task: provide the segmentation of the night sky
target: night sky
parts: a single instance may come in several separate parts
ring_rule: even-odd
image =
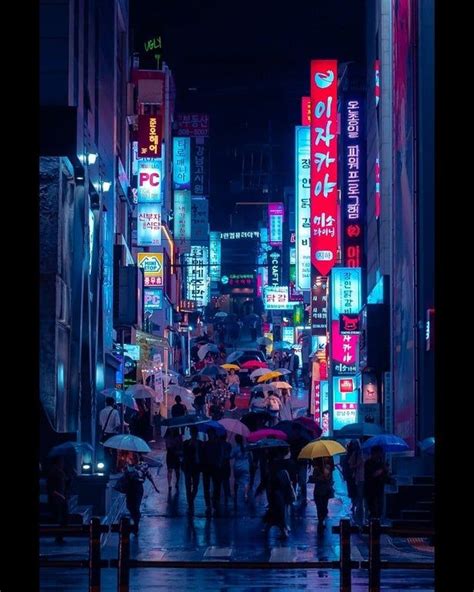
[[[134,48],[141,51],[145,39],[162,35],[163,58],[172,70],[177,90],[176,111],[210,113],[211,169],[211,191],[210,202],[211,228],[225,229],[235,196],[230,194],[230,180],[238,178],[241,167],[239,148],[248,143],[268,142],[270,125],[274,145],[274,169],[280,186],[293,185],[293,128],[300,123],[300,97],[308,93],[310,60],[316,58],[335,58],[342,62],[363,62],[365,37],[364,22],[365,0],[314,0],[279,3],[262,0],[222,1],[130,0]],[[272,199],[277,200],[282,196],[274,195]]]

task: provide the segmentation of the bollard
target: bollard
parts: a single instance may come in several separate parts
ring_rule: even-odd
[[[380,519],[371,519],[369,526],[369,592],[380,592],[380,575],[381,571],[380,564],[381,559],[380,552]]]
[[[100,592],[101,586],[101,551],[100,538],[101,534],[100,525],[100,519],[96,517],[93,517],[90,522],[89,529],[89,592]]]
[[[340,592],[351,592],[351,544],[350,540],[351,534],[351,525],[349,519],[342,519],[340,522],[340,533],[339,531],[340,539]]]
[[[120,519],[119,532],[119,543],[118,566],[118,592],[129,592],[129,587],[130,567],[129,563],[130,557],[130,523],[129,518],[123,517]]]

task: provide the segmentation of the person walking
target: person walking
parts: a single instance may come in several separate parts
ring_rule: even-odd
[[[269,507],[263,519],[265,525],[263,531],[267,534],[272,526],[277,526],[280,530],[281,538],[288,538],[289,530],[286,521],[287,506],[295,500],[295,496],[288,471],[282,468],[282,461],[286,453],[286,450],[276,450],[274,454],[270,457],[267,475],[265,483]]]
[[[236,395],[240,394],[240,380],[234,369],[231,369],[227,378],[227,386],[230,393],[230,410],[234,410],[236,408],[235,401]]]
[[[52,458],[52,464],[47,476],[47,484],[48,504],[52,523],[65,527],[68,523],[68,512],[67,485],[67,476],[64,467],[64,458],[60,456]],[[62,535],[58,535],[55,539],[56,543],[60,544],[64,543],[64,539]]]
[[[318,526],[318,531],[322,531],[325,527],[325,520],[328,514],[328,507],[329,499],[334,497],[334,491],[333,470],[328,458],[318,458],[313,460],[314,471],[313,469],[312,481],[314,484],[314,500],[317,508]]]
[[[182,445],[182,438],[178,428],[169,428],[166,433],[165,437],[166,451],[167,478],[168,480],[168,491],[171,492],[172,486],[172,474],[175,470],[175,490],[179,492],[180,469],[181,465]]]
[[[99,415],[99,421],[101,428],[101,435],[99,441],[103,444],[111,437],[120,433],[121,427],[121,422],[120,415],[116,407],[114,397],[106,397],[105,401],[106,405],[101,411]],[[117,452],[115,448],[104,447],[106,464],[109,472],[111,473],[115,471],[117,463]]]
[[[390,478],[388,467],[383,458],[383,449],[379,446],[373,446],[371,449],[371,456],[365,461],[364,470],[364,496],[366,500],[369,515],[369,519],[376,518],[381,518],[383,510],[384,492],[385,484],[389,482]]]
[[[154,481],[148,466],[137,453],[131,452],[127,455],[124,471],[124,475],[126,483],[126,506],[133,521],[133,533],[138,536],[139,524],[141,517],[140,507],[144,491],[144,482],[146,478],[151,482],[156,492],[160,493]]]
[[[232,446],[227,440],[227,434],[225,433],[219,437],[222,443],[223,451],[223,462],[221,471],[222,487],[224,495],[224,501],[226,505],[230,496],[231,497],[230,485],[231,467],[230,462],[232,451]]]
[[[364,521],[364,458],[362,448],[359,440],[354,440],[354,449],[349,460],[349,466],[353,474],[355,485],[355,499],[353,503],[353,515],[357,524],[362,525]]]
[[[348,496],[351,500],[351,511],[354,512],[356,502],[357,492],[354,471],[351,465],[351,460],[353,455],[356,451],[355,448],[357,441],[351,440],[347,446],[347,454],[343,456],[341,461],[342,473],[344,479],[346,483]]]
[[[268,411],[271,417],[270,423],[270,427],[274,425],[279,421],[280,413],[282,407],[282,403],[278,396],[272,391],[268,391],[268,396],[266,402],[267,411]]]
[[[281,389],[281,401],[280,418],[283,422],[283,420],[287,420],[291,421],[293,418],[293,414],[291,404],[291,397],[288,389]]]
[[[196,426],[190,426],[190,439],[183,441],[183,457],[182,468],[184,473],[185,479],[186,495],[188,507],[188,511],[190,515],[194,515],[194,502],[198,491],[200,478],[202,451],[202,443],[198,438],[198,431]]]
[[[204,410],[206,402],[206,396],[203,387],[195,387],[192,392],[195,397],[193,405],[196,410],[196,416],[201,417],[205,416]]]
[[[211,480],[213,485],[212,500],[212,506],[217,514],[219,508],[221,481],[221,473],[224,461],[224,451],[222,442],[217,436],[216,432],[212,427],[207,430],[208,440],[202,444],[202,462],[203,484],[206,509],[206,513],[211,513],[211,499],[210,488]]]
[[[186,406],[182,403],[181,395],[177,395],[175,398],[175,403],[171,408],[171,416],[172,418],[177,417],[179,417],[187,415],[187,410]]]
[[[248,497],[250,478],[250,453],[245,448],[243,438],[240,434],[236,434],[235,439],[235,445],[231,453],[231,460],[233,460],[234,493],[234,505],[237,505],[239,487],[243,487],[244,491],[244,499],[246,503],[248,501]]]

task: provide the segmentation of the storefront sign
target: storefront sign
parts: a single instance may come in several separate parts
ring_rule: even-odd
[[[209,115],[202,113],[177,113],[174,124],[174,136],[200,137],[209,137]]]
[[[345,335],[360,334],[361,330],[361,320],[359,314],[340,314],[339,317],[340,334]]]
[[[341,429],[343,426],[357,422],[358,412],[358,389],[351,392],[346,391],[345,388],[347,380],[342,378],[334,377],[333,382],[334,411],[333,428],[335,430]]]
[[[320,275],[326,276],[336,263],[338,243],[337,234],[338,203],[337,178],[337,161],[338,157],[337,144],[337,60],[311,60],[311,250],[312,264]]]
[[[191,138],[191,192],[193,196],[200,196],[204,197],[209,195],[209,158],[208,139],[204,137]]]
[[[211,281],[219,281],[221,274],[221,242],[220,233],[216,231],[210,231],[210,245],[209,249],[210,265],[210,277]]]
[[[268,204],[269,235],[269,244],[272,246],[281,246],[283,241],[283,226],[284,204],[279,202],[277,203],[272,203]]]
[[[361,284],[361,268],[348,268],[338,267],[332,269],[331,278],[331,308],[332,318],[339,320],[339,315],[344,314],[359,314],[362,305]]]
[[[149,253],[143,252],[137,254],[137,265],[144,269],[144,287],[153,286],[163,286],[163,253]]]
[[[191,237],[191,195],[189,191],[179,190],[174,190],[174,237],[177,248],[182,252],[189,250]]]
[[[185,256],[186,268],[186,298],[189,300],[195,300],[198,307],[205,307],[209,301],[210,293],[208,266],[209,254],[209,248],[192,244],[190,254]]]
[[[304,96],[301,100],[301,126],[311,126],[311,98]]]
[[[173,137],[173,177],[174,189],[190,189],[191,185],[190,158],[190,137]]]
[[[151,310],[149,311],[160,310],[163,308],[163,288],[145,288],[144,293],[144,304],[145,310]]]
[[[288,287],[284,286],[264,286],[264,305],[265,309],[270,310],[283,310],[292,308],[294,303],[289,302],[288,295]]]
[[[138,115],[138,154],[139,158],[161,158],[162,134],[162,115]]]
[[[138,180],[137,195],[138,203],[150,203],[148,202],[158,203],[162,203],[162,160],[149,158],[145,159],[140,159],[137,164],[138,168]]]
[[[296,209],[295,214],[296,236],[296,285],[301,290],[309,290],[311,287],[311,211],[310,200],[311,194],[310,171],[310,128],[298,126],[295,129],[295,151],[296,155],[295,162],[296,166],[295,177],[295,185],[296,189],[295,193]]]
[[[247,239],[252,238],[250,239],[260,238],[260,231],[246,231],[242,232],[224,232],[220,233],[221,240],[236,240]]]
[[[321,380],[320,387],[320,397],[321,401],[320,405],[321,411],[320,427],[322,428],[322,436],[325,437],[329,436],[329,382],[326,380]]]
[[[279,248],[274,248],[267,253],[268,261],[268,282],[270,286],[280,286],[282,282],[282,269],[281,252]],[[287,292],[288,295],[288,288],[286,288]]]
[[[153,203],[139,203],[137,207],[137,246],[157,246],[161,245],[161,205]]]
[[[359,335],[341,335],[339,329],[339,321],[333,321],[331,335],[331,357],[333,376],[338,376],[355,375],[358,370],[359,364]]]
[[[327,316],[328,312],[327,291],[328,282],[326,277],[317,276],[313,270],[313,280],[311,294],[311,317],[312,335],[318,335],[325,336],[327,332]]]
[[[192,242],[201,243],[206,243],[209,239],[209,204],[207,198],[193,196],[191,202],[191,238]]]

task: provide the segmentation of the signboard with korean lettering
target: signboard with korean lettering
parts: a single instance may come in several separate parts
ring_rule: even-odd
[[[296,236],[296,285],[301,290],[309,290],[311,287],[311,212],[310,199],[311,195],[310,170],[310,127],[297,126],[295,129],[295,152],[296,156],[295,161],[296,166],[295,175],[295,197],[296,205],[295,214]]]
[[[137,266],[144,269],[144,286],[146,287],[163,286],[163,253],[152,253],[142,252],[137,254]]]
[[[241,231],[239,232],[221,232],[220,235],[221,240],[231,240],[252,239],[258,239],[261,235],[260,231]]]
[[[320,426],[323,431],[321,435],[325,437],[329,436],[329,382],[326,380],[321,380],[320,385],[320,405],[321,413],[320,422]]]
[[[305,96],[301,98],[301,126],[311,126],[311,97]]]
[[[331,326],[331,354],[332,372],[333,376],[338,376],[355,375],[359,367],[359,335],[341,335],[339,328],[339,320],[333,320]]]
[[[326,277],[337,261],[338,239],[338,218],[337,161],[338,157],[337,142],[337,89],[338,79],[337,60],[311,60],[311,67],[311,187],[311,262],[319,274]]]
[[[327,277],[318,276],[314,274],[311,293],[311,319],[312,335],[318,335],[322,336],[327,334],[328,310],[327,294],[328,282]]]
[[[351,93],[343,102],[342,122],[343,142],[342,224],[343,228],[343,262],[346,267],[365,267],[364,237],[366,192],[366,157],[365,124],[365,101],[362,95]]]
[[[312,361],[311,378],[310,404],[309,407],[310,413],[319,424],[320,418],[320,380],[318,370],[319,363],[316,361]]]
[[[355,382],[344,378],[334,377],[333,380],[333,396],[334,404],[333,429],[337,430],[348,424],[357,423],[359,398],[359,392],[357,388],[355,388]],[[349,382],[350,382],[355,390],[348,390]]]
[[[210,231],[210,245],[209,249],[210,267],[210,277],[211,281],[219,281],[221,276],[221,243],[220,232],[216,231]]]
[[[189,137],[173,137],[173,179],[174,189],[191,189],[190,153],[190,143],[191,141]]]
[[[264,286],[263,290],[264,294],[264,305],[265,309],[270,310],[283,310],[292,308],[294,303],[289,302],[288,287],[284,286]]]
[[[152,311],[157,310],[161,310],[163,307],[163,288],[145,288],[144,293],[144,307],[146,311],[148,310]]]
[[[162,170],[162,160],[148,158],[146,159],[139,159],[137,164],[138,170],[138,180],[137,195],[138,203],[162,203],[162,183],[163,179]]]
[[[280,249],[276,248],[272,248],[272,250],[267,253],[268,267],[268,284],[271,286],[280,286],[282,282],[282,254]],[[287,290],[288,293],[288,287]]]
[[[174,190],[174,235],[176,247],[182,252],[189,250],[191,238],[191,196],[190,191],[182,190]]]
[[[203,243],[209,241],[209,211],[207,198],[192,196],[191,205],[191,236],[192,242],[199,243]]]
[[[191,138],[191,193],[195,196],[209,196],[209,154],[208,139],[204,137]]]
[[[161,246],[161,205],[153,203],[139,203],[137,207],[137,246]]]
[[[138,158],[161,158],[162,134],[162,115],[138,115]]]
[[[209,115],[204,113],[178,113],[175,117],[174,126],[174,136],[200,137],[209,137]]]
[[[361,281],[361,268],[350,268],[338,267],[332,269],[331,276],[331,308],[332,318],[338,320],[340,314],[358,314],[362,306]]]
[[[268,205],[269,238],[269,244],[272,246],[281,246],[283,241],[283,224],[284,208],[284,204],[280,202],[270,203]]]
[[[281,333],[282,341],[285,341],[291,344],[294,344],[294,327],[292,326],[282,326],[281,329]]]
[[[361,334],[361,319],[359,314],[340,314],[339,317],[340,331],[341,335]]]
[[[209,248],[198,245],[192,245],[189,254],[185,255],[186,273],[186,299],[196,301],[196,306],[201,307],[206,306],[209,301],[209,293],[210,291],[208,267],[209,255]]]

